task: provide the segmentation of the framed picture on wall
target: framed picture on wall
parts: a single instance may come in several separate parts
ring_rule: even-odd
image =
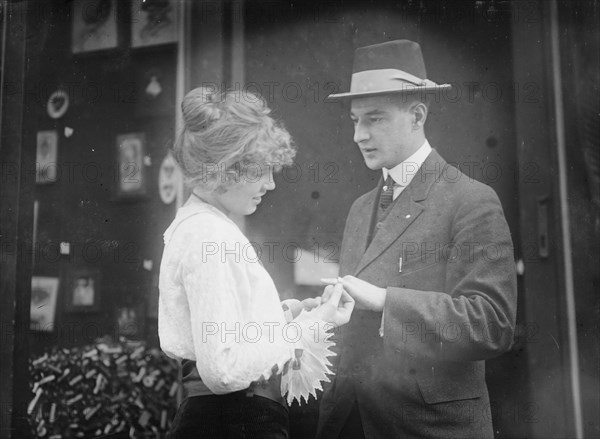
[[[165,204],[170,204],[174,202],[177,197],[180,184],[182,184],[183,176],[180,168],[172,154],[169,152],[162,161],[159,172],[158,181],[158,187],[160,199]]]
[[[58,170],[57,163],[58,136],[56,131],[50,130],[46,131],[39,131],[37,134],[36,161],[36,183],[41,184],[45,184],[54,182],[58,179],[57,170]]]
[[[145,133],[130,133],[117,136],[116,144],[117,146],[117,197],[122,199],[135,197],[146,194],[145,169],[144,159],[145,155]]]
[[[72,7],[72,53],[81,53],[113,48],[117,47],[118,43],[117,26],[117,14],[116,9],[117,5],[115,0],[74,0]]]
[[[67,280],[65,288],[65,300],[66,298],[65,309],[68,312],[95,312],[100,310],[100,301],[101,297],[100,282],[101,278],[99,269],[88,267],[77,267],[69,270],[67,274]]]
[[[155,117],[162,116],[171,117],[177,110],[175,107],[175,98],[176,70],[174,67],[176,64],[176,52],[170,47],[154,49],[152,59],[142,58],[136,63],[135,82],[136,101],[134,105],[134,116],[139,117]]]
[[[141,47],[176,42],[178,35],[177,29],[178,13],[178,6],[181,2],[177,0],[132,0],[132,24],[131,29],[132,47]]]
[[[48,116],[54,119],[58,119],[62,117],[67,111],[69,107],[69,96],[66,91],[60,89],[55,91],[49,96],[46,107]]]
[[[53,331],[55,326],[55,317],[59,283],[59,279],[55,277],[32,276],[30,311],[30,329],[35,330],[49,332]]]
[[[136,305],[120,306],[115,309],[116,314],[115,316],[117,324],[119,337],[124,337],[128,339],[138,339],[144,336],[144,316],[143,310],[144,306],[141,304]]]

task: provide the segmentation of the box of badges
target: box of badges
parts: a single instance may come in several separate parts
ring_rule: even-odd
[[[178,376],[178,364],[167,357],[157,348],[150,348],[141,342],[122,341],[117,343],[102,340],[93,345],[68,349],[54,349],[30,360],[31,399],[27,409],[33,436],[54,439],[108,437],[149,438],[161,438],[165,437],[177,408]]]

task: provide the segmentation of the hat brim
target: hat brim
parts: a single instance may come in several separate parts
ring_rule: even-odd
[[[412,94],[422,92],[437,91],[453,87],[449,84],[440,84],[442,85],[430,86],[417,86],[409,88],[381,90],[379,91],[357,92],[350,92],[334,94],[329,95],[326,99],[331,101],[342,100],[364,97],[377,96],[391,94]]]

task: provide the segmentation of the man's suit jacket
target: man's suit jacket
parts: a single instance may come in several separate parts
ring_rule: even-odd
[[[493,438],[488,392],[485,380],[484,361],[508,350],[512,343],[516,311],[516,277],[512,241],[499,199],[491,188],[470,178],[448,164],[434,149],[411,182],[389,208],[389,213],[381,223],[374,224],[381,185],[355,201],[349,213],[344,233],[340,266],[341,275],[352,275],[388,290],[383,313],[355,309],[349,324],[341,327],[338,336],[339,350],[336,376],[321,399],[318,438],[337,438],[355,401],[358,405],[366,438],[428,437]],[[368,245],[370,229],[375,234]]]

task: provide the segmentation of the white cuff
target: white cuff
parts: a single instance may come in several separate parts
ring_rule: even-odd
[[[331,364],[328,358],[336,354],[329,349],[334,346],[334,342],[330,340],[331,336],[330,330],[333,329],[333,325],[318,318],[314,317],[313,311],[303,311],[289,324],[298,324],[298,340],[294,346],[293,356],[284,368],[281,381],[281,393],[283,397],[287,394],[287,401],[290,406],[295,398],[300,404],[303,398],[307,403],[310,395],[316,396],[316,390],[322,390],[321,381],[329,382],[328,374],[334,374],[329,368]]]

